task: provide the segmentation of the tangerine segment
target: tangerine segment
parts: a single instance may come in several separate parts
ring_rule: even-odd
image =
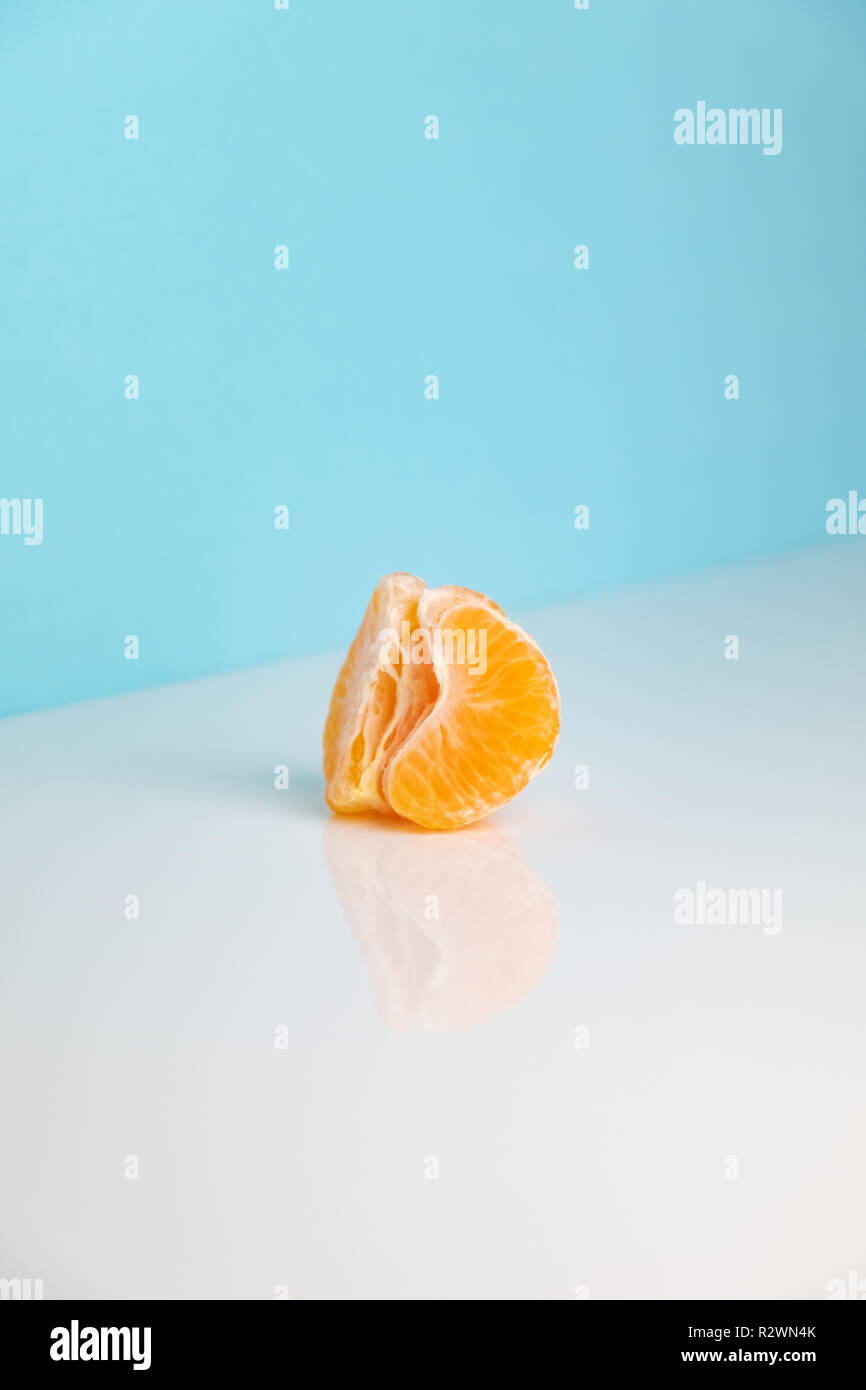
[[[323,738],[327,801],[332,810],[347,813],[375,810],[387,814],[391,810],[381,792],[381,779],[387,757],[392,748],[400,744],[435,700],[438,690],[432,668],[410,667],[394,642],[383,641],[383,632],[402,632],[404,622],[417,627],[417,606],[426,586],[413,575],[398,573],[384,577],[375,589],[361,625],[341,669],[332,696]]]
[[[428,631],[452,635],[450,643],[432,644],[432,662],[440,692],[434,705],[387,761],[380,786],[387,804],[400,815],[430,830],[456,829],[478,820],[513,798],[550,759],[558,735],[560,702],[556,682],[547,660],[532,639],[487,598],[466,589],[449,587],[424,591],[418,603],[418,626]],[[486,664],[454,661],[454,650],[481,653],[481,634],[486,634]]]

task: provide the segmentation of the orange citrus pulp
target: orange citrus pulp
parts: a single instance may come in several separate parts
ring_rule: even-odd
[[[550,759],[559,730],[559,693],[549,663],[532,639],[483,594],[457,587],[428,588],[416,577],[398,572],[380,579],[337,679],[324,731],[325,798],[333,811],[394,813],[428,829],[452,830],[477,821],[514,797]]]

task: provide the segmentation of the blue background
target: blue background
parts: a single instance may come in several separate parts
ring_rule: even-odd
[[[267,0],[94,0],[37,5],[5,0],[0,16],[0,157],[4,174],[0,496],[45,498],[44,544],[0,536],[0,712],[10,713],[248,665],[347,641],[378,575],[394,568],[486,590],[507,608],[681,573],[823,541],[826,500],[860,484],[865,7],[857,0],[726,0],[726,4],[598,0],[579,13],[571,0],[294,0],[286,13]],[[673,111],[696,103],[783,108],[783,153],[772,159],[754,147],[680,148],[673,141]],[[575,504],[591,506],[591,531],[573,530]],[[140,637],[141,661],[124,661],[123,638]],[[572,268],[576,243],[590,246],[590,270]],[[290,506],[291,530],[273,529],[273,508]],[[290,246],[291,269],[274,270],[274,246]],[[440,375],[441,399],[424,400],[426,374]],[[726,374],[740,376],[740,400],[723,399]],[[128,373],[141,377],[141,400],[123,398]],[[439,142],[424,139],[425,115],[441,119]],[[140,117],[140,140],[124,139],[125,115]]]

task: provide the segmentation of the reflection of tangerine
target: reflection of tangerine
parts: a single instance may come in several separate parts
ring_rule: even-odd
[[[559,729],[559,693],[550,667],[536,644],[487,597],[459,587],[429,588],[409,574],[392,574],[379,581],[336,682],[324,732],[324,764],[327,802],[335,812],[391,811],[428,829],[451,830],[477,821],[515,796],[550,759]],[[418,660],[414,641],[398,643],[382,635],[400,633],[425,636],[426,659]]]
[[[408,826],[384,826],[369,818],[354,820],[334,818],[325,827],[325,846],[330,872],[349,923],[359,943],[380,1015],[388,1028],[445,1030],[479,1022],[513,1005],[538,983],[549,964],[557,934],[556,908],[551,894],[530,872],[517,848],[504,833],[488,823],[459,834],[426,835]]]

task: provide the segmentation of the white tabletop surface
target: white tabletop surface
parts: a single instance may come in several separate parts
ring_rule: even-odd
[[[554,761],[517,801],[478,828],[438,837],[387,823],[332,818],[323,803],[318,741],[339,653],[0,722],[2,890],[0,1114],[0,1278],[42,1278],[46,1297],[371,1299],[826,1298],[828,1281],[866,1274],[866,1126],[864,1110],[866,919],[866,540],[844,537],[808,555],[516,615],[540,641],[560,679],[564,724]],[[673,893],[695,886],[782,889],[782,926],[674,924]],[[724,659],[726,636],[739,637],[740,660]],[[276,766],[289,767],[289,790],[274,788]],[[574,788],[576,766],[589,768],[589,788]],[[141,900],[138,921],[124,916],[130,894]]]

